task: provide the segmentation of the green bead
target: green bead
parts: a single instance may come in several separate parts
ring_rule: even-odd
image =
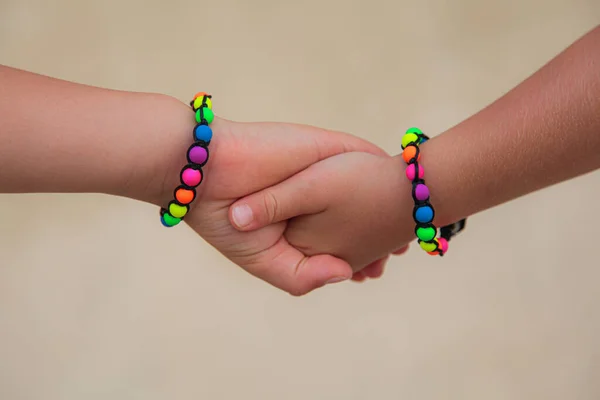
[[[417,236],[420,240],[425,242],[429,242],[435,238],[436,234],[437,233],[435,228],[431,227],[428,227],[424,228],[418,228],[416,232]]]
[[[423,133],[419,128],[413,127],[406,131],[406,133],[414,133],[418,135],[422,135]]]
[[[214,114],[212,110],[210,108],[206,107],[202,107],[196,111],[196,122],[198,123],[202,123],[202,117],[203,117],[207,124],[211,124],[213,122],[214,118]]]
[[[405,148],[411,143],[419,144],[419,138],[416,134],[412,133],[408,133],[404,135],[402,139],[402,148]]]
[[[174,226],[180,223],[181,221],[181,219],[180,218],[176,218],[171,215],[170,214],[165,212],[162,217],[166,225],[170,226]]]
[[[205,107],[203,108],[204,116],[204,117],[208,124],[210,124],[213,122],[214,118],[214,114],[211,108]]]

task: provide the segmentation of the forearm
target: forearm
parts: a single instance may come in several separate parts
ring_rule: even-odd
[[[488,107],[462,123],[422,145],[422,163],[437,215],[437,224],[447,224],[529,193],[600,168],[600,29],[596,28],[510,92]]]
[[[182,103],[163,95],[122,92],[81,85],[0,66],[0,193],[57,192],[94,192],[125,196],[152,202],[160,198],[165,171],[175,153],[173,148],[180,141],[184,147],[184,135],[191,135],[193,120],[190,110]]]

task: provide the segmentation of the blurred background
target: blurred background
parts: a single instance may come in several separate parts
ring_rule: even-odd
[[[329,287],[302,298],[293,298],[253,278],[229,262],[186,227],[166,232],[156,221],[157,209],[148,205],[101,195],[0,195],[0,398],[8,400],[133,399],[497,399],[600,399],[600,264],[597,253],[599,172],[548,189],[475,216],[443,262],[414,250],[391,261],[383,279],[362,284],[345,283]],[[0,0],[0,63],[64,79],[123,90],[168,93],[186,102],[198,89],[214,93],[216,114],[240,121],[272,120],[300,122],[346,131],[368,139],[396,155],[403,130],[415,124],[435,136],[498,98],[600,22],[600,2],[594,0],[277,1],[273,0],[163,1]],[[33,109],[45,106],[31,99]]]

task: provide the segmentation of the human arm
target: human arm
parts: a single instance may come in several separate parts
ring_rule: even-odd
[[[421,163],[436,211],[435,224],[440,227],[527,194],[600,168],[600,26],[587,34],[526,80],[492,104],[468,119],[422,145]],[[238,201],[233,207],[247,205],[253,210],[254,221],[238,229],[248,231],[267,225],[274,221],[291,219],[284,237],[307,254],[331,254],[348,260],[356,270],[414,239],[410,183],[404,175],[405,163],[400,155],[390,159],[367,155],[344,154],[314,165],[287,181]],[[236,224],[232,207],[231,222]]]
[[[0,66],[0,193],[32,193],[51,192],[80,193],[93,192],[129,197],[159,206],[166,206],[179,182],[179,171],[185,163],[186,151],[192,142],[192,132],[195,124],[193,112],[185,103],[166,95],[117,91],[73,83],[7,67]],[[295,294],[303,294],[336,277],[348,278],[352,272],[346,263],[328,256],[308,258],[279,239],[285,224],[248,234],[238,232],[227,222],[228,207],[238,198],[278,183],[324,158],[348,151],[364,151],[386,154],[370,143],[350,135],[302,125],[278,123],[237,123],[217,118],[212,125],[214,135],[210,145],[210,160],[204,169],[205,178],[198,191],[198,197],[185,221],[219,251],[254,275],[282,289]],[[265,268],[262,258],[277,259]],[[265,249],[261,252],[253,252],[256,245]],[[218,96],[214,108],[218,114]],[[157,208],[156,223],[160,226]]]
[[[161,177],[165,174],[164,167],[168,162],[168,147],[165,143],[167,137],[184,133],[188,127],[186,122],[187,110],[174,99],[163,95],[109,90],[52,78],[0,65],[0,193],[93,192],[124,196],[155,203],[161,196]]]

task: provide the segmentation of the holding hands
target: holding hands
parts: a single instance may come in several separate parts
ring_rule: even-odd
[[[174,218],[185,216],[185,221],[214,247],[251,274],[294,295],[302,295],[331,282],[380,276],[389,254],[404,252],[408,243],[418,235],[420,247],[431,254],[445,253],[448,243],[436,239],[434,226],[443,226],[527,194],[600,168],[600,76],[600,26],[582,37],[537,72],[483,110],[425,144],[421,136],[407,135],[402,139],[403,154],[392,157],[373,144],[350,135],[307,126],[279,123],[237,123],[215,118],[209,160],[203,168],[206,177],[196,191],[180,187],[188,200],[192,191],[195,202],[174,204]],[[102,193],[132,198],[164,207],[173,205],[173,189],[178,187],[181,169],[195,124],[194,112],[182,102],[163,95],[109,90],[45,77],[0,65],[0,193]],[[31,114],[31,98],[44,105]],[[443,229],[441,237],[448,238],[452,231]],[[426,171],[427,185],[420,179]],[[43,131],[43,146],[38,137]]]
[[[410,184],[404,176],[404,168],[396,158],[363,152],[350,152],[334,156],[314,164],[283,182],[241,199],[232,206],[230,216],[231,223],[239,230],[247,232],[258,232],[273,224],[288,222],[282,236],[288,243],[307,255],[329,254],[347,261],[354,271],[360,271],[375,260],[384,259],[391,253],[403,250],[413,238],[410,200]]]
[[[185,221],[206,240],[228,258],[253,275],[294,295],[301,295],[326,284],[351,279],[354,273],[371,264],[365,272],[353,276],[357,280],[380,275],[386,258],[411,240],[410,232],[401,232],[405,237],[392,236],[390,240],[380,241],[382,234],[372,235],[369,230],[384,229],[391,233],[399,230],[390,216],[376,201],[377,196],[397,196],[402,188],[391,184],[403,171],[388,168],[396,161],[376,146],[351,135],[300,125],[275,123],[236,123],[218,119],[211,125],[214,133],[210,146],[210,160],[205,168],[206,177],[198,191],[198,197]],[[360,179],[361,175],[381,175],[378,180]],[[388,172],[381,176],[382,169]]]

